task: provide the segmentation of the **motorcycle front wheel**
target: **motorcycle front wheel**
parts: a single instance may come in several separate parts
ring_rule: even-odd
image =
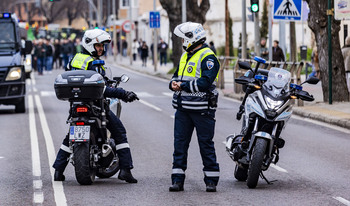
[[[253,149],[251,158],[248,170],[247,186],[250,188],[255,188],[257,185],[263,162],[264,159],[267,146],[267,140],[262,138],[258,138]]]

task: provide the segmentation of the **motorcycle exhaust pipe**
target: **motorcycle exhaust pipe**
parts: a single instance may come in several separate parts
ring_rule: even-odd
[[[112,147],[111,146],[107,144],[103,144],[102,147],[102,155],[103,157],[107,157],[112,151]]]

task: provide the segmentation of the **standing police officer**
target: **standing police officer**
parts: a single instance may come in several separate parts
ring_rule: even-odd
[[[185,178],[185,171],[187,168],[187,158],[189,145],[194,128],[196,128],[201,155],[203,163],[204,180],[207,192],[216,192],[216,188],[219,178],[219,164],[217,163],[213,139],[215,126],[215,112],[217,105],[218,94],[216,87],[220,65],[218,60],[213,51],[205,44],[206,38],[206,33],[201,24],[190,22],[179,24],[174,30],[174,34],[182,39],[183,47],[186,51],[182,55],[178,66],[168,87],[174,92],[172,104],[176,110],[175,117],[174,140],[173,166],[172,169],[172,185],[168,191],[183,191],[183,187]]]
[[[99,29],[94,29],[92,30],[87,30],[84,34],[82,41],[82,53],[77,53],[67,66],[68,70],[76,69],[91,70],[99,72],[103,77],[105,74],[104,67],[96,66],[91,63],[96,60],[105,53],[104,48],[104,44],[107,44],[111,42],[111,36],[106,32]],[[116,150],[119,160],[120,171],[118,177],[119,179],[124,180],[129,183],[137,183],[137,180],[132,175],[131,170],[133,167],[132,159],[125,128],[119,118],[110,110],[106,117],[108,118],[107,128],[111,133],[111,137],[115,140],[116,146]],[[67,135],[60,148],[53,166],[55,168],[54,181],[64,181],[65,177],[63,173],[68,163],[69,157],[72,152],[69,147],[69,135]],[[105,97],[119,98],[126,102],[131,102],[138,99],[137,95],[133,92],[118,88],[105,87],[104,94]]]

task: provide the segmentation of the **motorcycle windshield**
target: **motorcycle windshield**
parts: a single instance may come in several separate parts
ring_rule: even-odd
[[[105,69],[105,77],[109,78],[107,79],[112,79],[113,77],[112,76],[112,72],[110,68],[108,67],[104,67]]]
[[[268,94],[272,97],[277,98],[281,96],[284,96],[288,91],[289,93],[289,87],[291,79],[291,74],[289,71],[279,68],[274,67],[272,68],[271,68],[268,74],[268,78],[266,82],[264,83],[264,87]]]

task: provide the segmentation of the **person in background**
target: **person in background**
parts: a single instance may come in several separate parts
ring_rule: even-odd
[[[45,68],[48,73],[52,73],[53,58],[54,50],[53,46],[50,41],[50,39],[46,39],[45,44],[47,45],[45,45],[46,47],[46,51],[45,56],[46,54],[45,63],[46,68],[45,66]]]
[[[35,49],[34,54],[34,58],[37,63],[37,67],[38,73],[39,75],[43,75],[43,69],[45,66],[45,61],[46,47],[43,41],[43,39],[40,39],[39,38],[37,47]]]
[[[73,52],[73,49],[70,44],[68,40],[69,39],[65,39],[64,38],[63,43],[61,46],[61,51],[63,58],[64,66],[63,64],[64,68],[67,68],[67,66],[69,62],[70,57]]]
[[[279,46],[279,41],[275,40],[274,43],[272,50],[273,52],[272,57],[272,61],[276,61],[280,62],[281,61],[285,61],[285,59],[283,51]]]
[[[61,53],[61,45],[59,39],[55,39],[54,42],[54,53],[53,60],[54,68],[58,69],[62,67],[62,59],[60,55]]]
[[[267,47],[266,49],[266,38],[262,38],[260,42],[260,47],[261,45],[260,49],[261,57],[265,59],[266,60],[268,60],[269,56],[269,51]]]
[[[137,39],[134,39],[132,45],[132,49],[133,61],[136,61],[136,58],[138,53],[139,43],[138,44]]]
[[[160,42],[158,46],[158,50],[160,54],[160,65],[164,64],[165,66],[167,62],[167,54],[168,44],[163,41],[163,39],[160,39]]]
[[[214,53],[216,56],[216,49],[214,45],[213,41],[210,41],[209,43],[209,47]]]
[[[311,59],[312,71],[310,75],[309,76],[309,77],[313,76],[319,78],[320,78],[319,61],[317,48],[315,47],[312,52]]]
[[[141,47],[141,51],[142,65],[144,67],[148,66],[147,65],[148,51],[149,49],[145,41],[144,40]]]
[[[81,41],[80,38],[76,38],[75,41],[74,47],[75,47],[74,51],[74,55],[77,53],[81,53],[82,51]]]
[[[125,58],[127,55],[127,50],[128,44],[126,40],[125,41],[125,37],[123,38],[122,36],[122,53]]]

